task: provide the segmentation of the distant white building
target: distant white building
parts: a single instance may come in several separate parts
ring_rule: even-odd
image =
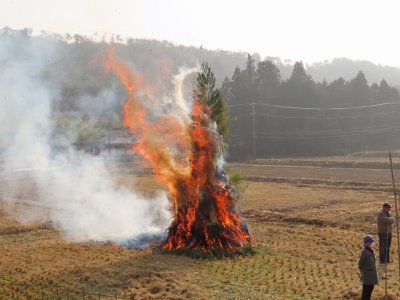
[[[103,155],[115,156],[124,155],[133,155],[132,148],[136,142],[136,139],[132,135],[128,128],[124,127],[117,128],[113,128],[108,130],[107,134],[104,138],[104,147],[103,151],[101,151]]]

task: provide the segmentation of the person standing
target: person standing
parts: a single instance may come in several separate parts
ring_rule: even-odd
[[[370,235],[364,236],[364,248],[361,253],[358,264],[359,269],[361,273],[362,287],[362,300],[370,300],[375,285],[379,282],[375,262],[375,252],[374,248],[375,244],[375,239]]]
[[[377,218],[377,222],[379,242],[379,256],[381,264],[389,262],[389,256],[392,237],[392,225],[395,221],[395,219],[390,213],[391,207],[390,203],[387,202],[383,204],[382,210],[378,213]]]

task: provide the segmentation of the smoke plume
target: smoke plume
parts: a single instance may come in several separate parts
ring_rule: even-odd
[[[23,223],[49,221],[62,230],[67,238],[75,241],[134,240],[145,235],[162,234],[170,221],[171,215],[166,194],[161,191],[152,199],[115,183],[102,158],[82,154],[73,148],[70,135],[65,134],[67,148],[60,152],[54,144],[55,116],[52,110],[53,105],[58,95],[58,89],[44,79],[42,72],[46,65],[57,60],[57,43],[55,39],[42,40],[25,38],[18,33],[0,36],[0,182],[0,199],[5,205],[6,211]],[[112,97],[112,92],[100,94],[98,103],[95,96],[88,96],[89,101],[82,103],[80,109],[87,110],[94,106],[97,111],[105,111],[110,104],[107,97]],[[15,209],[16,203],[22,203],[19,208]]]

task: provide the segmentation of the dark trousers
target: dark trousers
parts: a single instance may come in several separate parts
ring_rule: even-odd
[[[379,239],[379,251],[380,263],[384,263],[389,262],[389,255],[392,237],[392,235],[390,232],[389,234],[385,233],[378,233]]]
[[[362,300],[369,300],[371,299],[371,295],[374,289],[374,285],[363,285],[362,294]]]

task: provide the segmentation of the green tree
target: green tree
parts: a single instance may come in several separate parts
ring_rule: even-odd
[[[244,84],[243,79],[242,72],[239,67],[236,67],[233,74],[230,86],[230,90],[232,99],[230,99],[230,104],[236,104],[234,105],[240,104],[244,102],[244,96],[243,98],[244,90]]]
[[[229,114],[230,112],[230,132],[232,136],[235,136],[230,143],[230,157],[236,159],[240,158],[241,159],[245,157],[249,153],[248,146],[251,143],[248,132],[250,132],[252,125],[250,111],[251,113],[251,105],[246,105],[252,102],[251,101],[248,92],[247,75],[248,73],[246,69],[242,71],[237,65],[234,71],[230,85],[230,96],[229,101],[230,109]]]
[[[349,96],[350,102],[351,100],[350,106],[367,105],[372,104],[372,98],[371,91],[366,78],[363,71],[359,71],[356,77],[352,79],[349,83],[350,92]]]
[[[306,72],[303,64],[302,61],[299,61],[294,64],[292,72],[290,79],[291,80],[299,82],[307,82],[312,79],[311,78]]]
[[[257,89],[259,94],[258,96],[262,102],[264,101],[268,103],[273,101],[277,96],[278,91],[280,87],[280,71],[272,61],[268,60],[258,63],[256,72],[257,78],[256,77]]]
[[[311,76],[307,74],[303,64],[301,61],[294,64],[291,76],[288,80],[283,83],[281,98],[282,104],[290,106],[309,107],[320,107],[320,101],[316,85]]]
[[[253,57],[249,54],[248,55],[246,66],[246,68],[242,74],[244,82],[244,98],[247,103],[251,103],[255,102],[257,97],[256,82],[256,72],[255,61]]]
[[[250,84],[254,82],[256,74],[255,60],[254,59],[249,53],[248,56],[246,64],[246,68],[245,70],[247,74],[248,78]]]
[[[382,79],[378,88],[378,101],[381,102],[389,102],[394,101],[399,99],[399,91],[394,88],[390,86],[389,85],[386,81],[385,79]]]
[[[229,102],[232,102],[231,87],[231,82],[228,77],[225,77],[223,82],[222,85],[221,89],[221,93],[224,98],[225,99]]]
[[[210,107],[211,111],[211,118],[216,122],[218,131],[223,137],[225,142],[229,141],[228,140],[229,129],[228,118],[228,107],[226,101],[223,97],[221,93],[220,89],[216,88],[216,80],[214,74],[211,70],[207,63],[203,63],[200,71],[197,76],[197,85],[194,94],[197,100]]]
[[[346,82],[344,78],[340,77],[339,78],[330,83],[327,88],[328,90],[328,102],[330,107],[341,107],[348,106],[349,98],[349,85],[347,81]]]

